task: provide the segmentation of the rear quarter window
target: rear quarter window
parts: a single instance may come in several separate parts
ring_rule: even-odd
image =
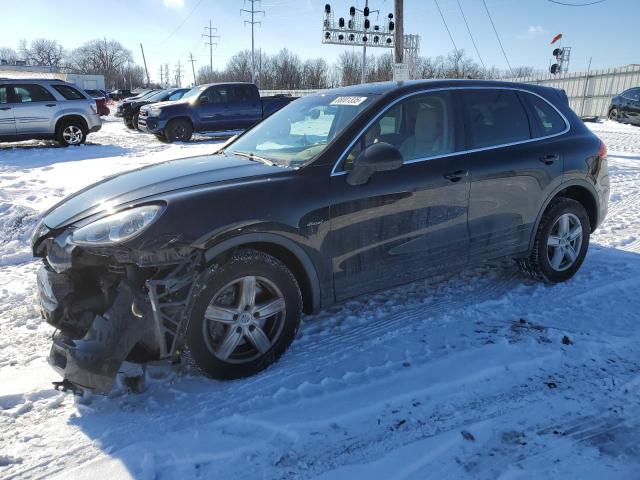
[[[73,87],[66,85],[53,85],[53,88],[59,93],[67,100],[86,100],[85,96],[78,90]]]
[[[469,134],[469,147],[473,149],[502,145],[531,139],[531,132],[528,117],[525,109],[515,91],[511,90],[491,89],[480,89],[463,91],[463,101]]]
[[[536,137],[541,136],[546,136],[556,134],[564,131],[567,125],[565,121],[555,108],[545,100],[537,96],[530,93],[522,93],[530,105],[533,116],[533,121],[536,126]]]

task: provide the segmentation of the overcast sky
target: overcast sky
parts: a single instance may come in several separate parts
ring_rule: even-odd
[[[169,63],[172,68],[179,59],[185,65],[191,51],[197,60],[195,69],[209,62],[208,50],[201,35],[210,19],[221,37],[214,51],[214,68],[221,67],[234,52],[251,46],[250,27],[243,24],[240,8],[251,8],[241,0],[115,0],[105,1],[83,0],[24,0],[10,8],[10,15],[0,15],[0,46],[17,48],[19,39],[43,37],[57,39],[65,48],[73,48],[90,39],[104,37],[117,39],[133,52],[136,62],[142,64],[139,43],[144,45],[151,76],[155,78],[161,63]],[[640,63],[640,0],[608,0],[592,6],[578,7],[561,6],[546,0],[486,0],[509,60],[513,66],[524,64],[547,70],[551,57],[550,39],[557,33],[564,33],[564,46],[572,46],[571,70],[585,70],[589,61],[593,57],[592,69]],[[354,47],[321,45],[321,30],[325,0],[263,0],[260,8],[266,11],[261,27],[256,27],[256,47],[273,54],[285,46],[303,58],[322,56],[331,62],[343,51]],[[485,64],[506,69],[506,64],[481,0],[438,0],[456,45],[477,61],[477,55],[465,26],[458,4],[460,2]],[[453,46],[433,0],[405,0],[405,32],[421,35],[421,55],[434,56],[451,52]],[[364,6],[364,0],[341,0],[330,2],[337,16],[348,16],[349,5]],[[393,0],[370,0],[370,9],[380,9],[380,21],[393,9]],[[596,0],[561,0],[567,3],[587,3]],[[388,50],[377,48],[375,54]]]

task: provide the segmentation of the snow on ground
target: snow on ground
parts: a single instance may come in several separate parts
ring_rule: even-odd
[[[524,279],[509,261],[443,278],[423,281],[360,298],[304,319],[299,337],[280,362],[253,378],[221,383],[159,366],[147,372],[149,389],[140,395],[121,392],[83,400],[51,390],[50,381],[58,379],[46,363],[52,329],[41,321],[33,305],[36,263],[29,258],[28,237],[39,213],[68,193],[112,173],[163,160],[212,151],[219,147],[211,140],[166,146],[111,119],[84,147],[63,149],[32,142],[0,147],[0,478],[220,478],[427,479],[640,478],[640,331],[638,290],[640,286],[640,128],[609,123],[589,125],[609,146],[612,191],[609,217],[592,239],[591,249],[581,271],[568,283],[551,287]]]

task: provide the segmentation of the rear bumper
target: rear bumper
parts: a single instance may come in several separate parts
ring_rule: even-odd
[[[102,126],[102,121],[99,114],[95,113],[97,114],[92,114],[87,116],[86,120],[87,122],[87,126],[90,133],[96,132],[100,130]]]

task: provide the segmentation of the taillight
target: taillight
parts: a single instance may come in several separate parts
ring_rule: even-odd
[[[601,158],[606,158],[607,156],[607,148],[605,144],[601,140],[600,145],[598,152],[598,156]]]

